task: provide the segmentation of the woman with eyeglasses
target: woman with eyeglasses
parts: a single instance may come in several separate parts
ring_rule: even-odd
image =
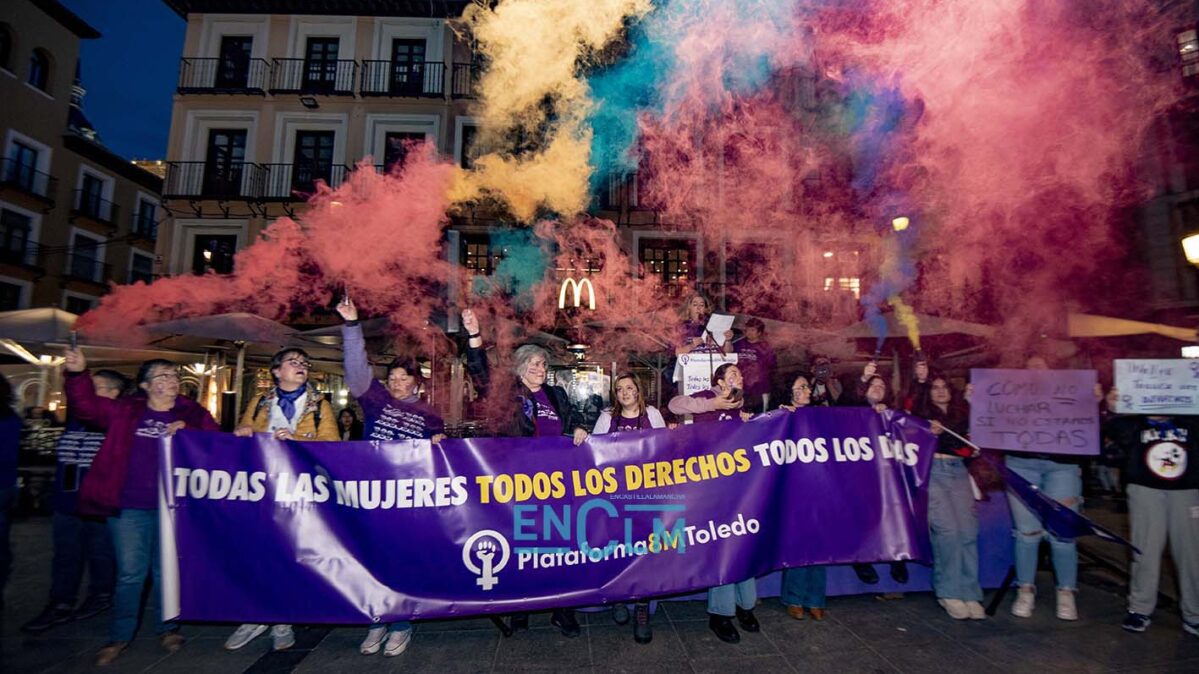
[[[953,434],[945,433],[946,428],[963,437],[967,435],[969,423],[969,407],[952,389],[946,377],[933,373],[928,379],[928,396],[924,401],[918,400],[912,414],[929,420],[932,432],[939,436],[930,478],[928,516],[933,555],[933,586],[938,603],[950,617],[959,620],[982,620],[986,618],[978,576],[979,559],[977,542],[979,526],[974,509],[974,494],[965,460],[973,456],[974,451]]]
[[[141,596],[148,571],[154,583],[149,596],[156,616],[156,630],[163,648],[173,654],[185,643],[175,624],[162,621],[158,509],[158,471],[159,439],[184,428],[211,431],[221,430],[207,410],[194,401],[179,394],[181,378],[174,364],[161,358],[143,362],[137,375],[138,393],[110,400],[97,394],[83,354],[77,349],[65,350],[65,387],[68,405],[76,418],[107,432],[78,493],[79,514],[106,517],[116,556],[117,576],[109,641],[98,653],[95,661],[98,666],[109,665],[120,656],[134,636],[141,610]]]
[[[234,434],[241,437],[248,437],[256,433],[267,433],[280,440],[321,441],[339,441],[337,423],[332,406],[309,381],[311,366],[308,354],[303,349],[289,348],[275,353],[270,363],[270,371],[274,386],[267,391],[256,395],[251,399]],[[241,624],[224,643],[225,649],[232,651],[242,648],[269,629],[272,637],[272,649],[276,651],[286,650],[296,643],[292,625]]]
[[[615,381],[615,392],[616,404],[600,414],[593,430],[593,435],[602,435],[611,432],[627,432],[666,427],[666,423],[659,411],[646,403],[644,391],[640,380],[635,374],[627,373],[618,376]],[[649,601],[639,601],[634,604],[633,629],[635,643],[646,644],[652,642],[652,629],[650,624],[651,608]],[[612,614],[616,624],[623,625],[628,623],[630,618],[627,606],[623,603],[618,603],[613,608]]]
[[[809,614],[814,621],[824,620],[826,605],[826,567],[818,565],[784,569],[782,576],[781,599],[789,616],[797,620],[804,620]],[[791,404],[781,404],[780,408],[793,412],[810,404],[813,389],[811,380],[806,374],[800,374],[794,380],[791,389]]]

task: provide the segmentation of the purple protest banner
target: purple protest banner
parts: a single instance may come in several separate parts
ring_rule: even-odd
[[[1096,371],[1088,370],[971,369],[971,382],[973,389],[971,400],[970,436],[975,444],[986,448],[1050,454],[1097,455],[1099,451],[1099,431],[1098,402],[1095,397]]]
[[[728,422],[598,436],[575,448],[569,438],[518,438],[388,442],[295,442],[186,431],[163,441],[160,478],[165,616],[187,620],[275,623],[354,623],[451,617],[591,605],[694,591],[792,566],[929,558],[926,488],[935,440],[923,421],[901,413],[879,414],[864,408],[810,409],[774,412],[746,423]]]

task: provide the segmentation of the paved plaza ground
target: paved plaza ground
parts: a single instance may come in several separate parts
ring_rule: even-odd
[[[1199,638],[1183,633],[1175,604],[1165,596],[1147,633],[1133,636],[1120,630],[1124,604],[1119,550],[1096,545],[1088,538],[1080,567],[1079,622],[1066,623],[1053,618],[1051,575],[1043,571],[1038,581],[1042,599],[1032,619],[1016,619],[1009,614],[1010,596],[992,620],[959,623],[946,617],[930,593],[911,593],[896,601],[881,601],[872,596],[831,597],[827,619],[821,623],[791,620],[775,598],[764,599],[756,611],[763,626],[759,634],[745,634],[738,646],[721,643],[708,629],[702,602],[665,602],[653,618],[654,640],[647,646],[634,644],[630,626],[615,626],[608,611],[580,614],[583,635],[576,639],[563,638],[543,614],[532,617],[532,630],[504,639],[486,619],[420,622],[408,651],[397,657],[363,656],[356,650],[365,630],[355,627],[297,627],[297,645],[287,652],[271,653],[266,635],[235,654],[221,648],[233,625],[187,625],[182,629],[189,642],[177,654],[166,655],[152,636],[140,636],[110,670],[117,672],[339,672],[380,671],[449,673],[539,671],[586,672],[732,672],[738,674],[765,672],[911,672],[921,674],[956,672],[1199,672]],[[92,669],[92,657],[105,641],[109,614],[61,626],[35,637],[22,634],[18,627],[40,611],[47,597],[51,551],[49,517],[20,520],[12,530],[16,563],[0,628],[0,673],[65,672]],[[1098,508],[1092,512],[1118,529],[1121,518]]]

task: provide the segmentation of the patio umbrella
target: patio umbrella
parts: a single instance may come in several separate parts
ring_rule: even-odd
[[[78,316],[54,307],[30,309],[0,312],[0,338],[23,342],[50,342],[67,340]]]
[[[295,330],[281,323],[253,314],[242,312],[230,313],[179,319],[146,325],[142,328],[150,335],[161,335],[163,340],[173,337],[194,338],[229,341],[234,343],[238,350],[235,373],[235,397],[237,410],[241,408],[241,385],[244,369],[247,343],[262,343],[282,347],[296,334]]]
[[[1199,341],[1199,336],[1194,328],[1188,328],[1095,315],[1071,313],[1067,318],[1068,333],[1070,337],[1111,337],[1147,334],[1156,334],[1190,343]]]

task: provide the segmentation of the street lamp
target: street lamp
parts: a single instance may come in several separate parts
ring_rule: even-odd
[[[1185,256],[1188,262],[1193,265],[1199,266],[1199,233],[1194,233],[1183,238],[1181,242]]]

